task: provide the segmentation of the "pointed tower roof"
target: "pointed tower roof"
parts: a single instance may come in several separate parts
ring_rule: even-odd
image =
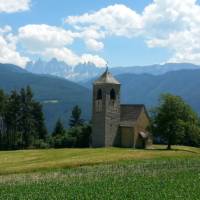
[[[120,82],[114,78],[112,74],[109,72],[108,67],[106,67],[106,71],[94,82],[94,85],[101,84],[116,84],[120,85]]]

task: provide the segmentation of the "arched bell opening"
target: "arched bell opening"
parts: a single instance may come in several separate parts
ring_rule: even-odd
[[[111,89],[110,94],[110,99],[112,100],[116,100],[116,94],[114,89]]]
[[[103,90],[99,89],[98,88],[97,95],[96,99],[98,100],[102,100],[102,91]]]

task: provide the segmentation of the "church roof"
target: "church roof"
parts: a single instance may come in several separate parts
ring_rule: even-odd
[[[121,105],[120,108],[120,126],[129,127],[133,127],[138,119],[142,111],[146,111],[145,112],[147,115],[148,116],[145,106],[142,104],[128,104],[124,105]]]
[[[96,84],[118,84],[119,85],[120,84],[118,80],[116,80],[113,76],[108,70],[108,68],[106,68],[106,71],[93,83]]]

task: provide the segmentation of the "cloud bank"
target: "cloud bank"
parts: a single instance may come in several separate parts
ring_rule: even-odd
[[[18,52],[17,51],[16,47],[17,39],[11,32],[12,30],[10,26],[6,26],[2,28],[0,28],[0,63],[8,63],[15,64],[20,66],[25,67],[26,64],[29,60],[30,59],[24,56],[23,56]]]
[[[105,37],[109,37],[113,36],[118,37],[134,38],[139,36],[143,38],[149,48],[153,48],[160,47],[169,49],[172,53],[172,57],[166,61],[175,62],[191,62],[200,64],[200,8],[196,0],[154,0],[151,4],[145,7],[142,13],[138,13],[134,10],[124,5],[118,4],[109,6],[92,13],[88,13],[78,16],[70,16],[65,19],[65,22],[78,30],[83,30],[101,32],[102,36],[97,38],[101,41]]]
[[[172,57],[162,62],[188,62],[200,64],[200,6],[196,0],[154,0],[151,4],[147,5],[141,13],[139,13],[133,9],[123,4],[117,4],[109,6],[93,12],[84,13],[78,16],[70,16],[66,17],[65,22],[68,28],[63,27],[51,26],[47,24],[29,24],[19,28],[17,33],[13,34],[10,26],[0,27],[0,62],[10,62],[24,66],[29,59],[28,57],[32,55],[37,55],[49,59],[54,57],[67,63],[74,66],[80,63],[87,62],[91,62],[100,67],[105,66],[106,62],[99,54],[106,46],[103,41],[110,37],[122,37],[130,39],[139,37],[145,41],[147,48],[164,48],[170,51]],[[0,12],[6,12],[8,13],[24,11],[30,8],[31,0],[0,0]],[[85,45],[85,53],[79,54],[74,52],[72,46],[76,41],[81,42]],[[21,47],[20,51],[17,46]]]
[[[12,13],[26,11],[30,9],[31,0],[0,0],[0,13]]]
[[[18,35],[17,37],[18,41],[23,47],[26,51],[32,54],[37,54],[47,59],[56,58],[61,61],[63,61],[67,64],[73,66],[83,63],[91,62],[92,63],[99,67],[105,66],[106,64],[105,60],[97,55],[89,54],[78,55],[72,51],[69,47],[74,41],[77,38],[81,38],[82,34],[68,30],[66,30],[60,27],[51,26],[44,24],[39,25],[29,25],[19,28]],[[91,45],[94,48],[101,48],[102,43],[98,43],[92,43],[87,46]]]

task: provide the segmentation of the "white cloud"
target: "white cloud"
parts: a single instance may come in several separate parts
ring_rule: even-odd
[[[89,39],[95,39],[97,40],[105,38],[105,34],[104,31],[101,31],[98,26],[90,26],[85,28],[83,27],[82,27],[79,29],[80,33],[79,32],[79,37]]]
[[[67,30],[57,27],[43,24],[39,25],[29,25],[19,28],[17,40],[25,48],[28,53],[32,54],[36,54],[46,58],[56,58],[59,60],[63,61],[69,65],[75,66],[80,63],[90,62],[95,64],[97,67],[105,66],[105,61],[97,55],[85,54],[79,56],[72,51],[66,47],[70,45],[74,42],[74,38],[79,38],[84,39],[86,44],[89,49],[95,50],[99,50],[103,48],[103,43],[99,42],[94,39],[88,39],[90,34],[93,38],[100,38],[100,33],[93,31],[81,31],[80,33]]]
[[[96,65],[98,67],[105,67],[107,63],[104,59],[97,55],[85,54],[84,53],[81,57],[81,63],[92,63]]]
[[[79,29],[80,33],[79,31],[79,38],[83,39],[87,48],[92,51],[99,51],[103,49],[104,47],[104,46],[103,42],[99,41],[100,40],[105,38],[105,33],[102,31],[98,30],[98,27],[92,26],[90,27],[85,28],[87,29],[81,28]]]
[[[61,61],[63,61],[67,64],[73,66],[77,65],[79,62],[79,57],[69,49],[64,47],[62,48],[52,48],[46,49],[46,50],[43,54],[43,56],[50,59],[52,58],[56,58]]]
[[[155,0],[154,3],[147,7],[143,15],[144,20],[146,24],[146,31],[149,31],[149,40],[147,41],[147,45],[152,48],[157,47],[161,47],[166,48],[172,51],[174,55],[167,61],[172,62],[190,62],[198,64],[200,63],[200,36],[199,38],[200,30],[199,26],[200,22],[200,6],[198,5],[196,0],[187,0],[183,1],[177,0],[167,0],[163,1],[159,0]]]
[[[27,25],[23,27],[19,28],[19,31],[18,38],[22,45],[28,50],[34,52],[39,52],[43,51],[47,48],[57,48],[72,44],[74,39],[73,37],[77,36],[70,31],[65,30],[62,28],[51,26],[44,24],[37,25],[33,24],[34,25]]]
[[[100,45],[102,39],[109,36],[120,36],[130,38],[141,36],[146,42],[148,47],[153,48],[160,47],[169,49],[173,55],[168,61],[181,62],[192,62],[200,64],[200,36],[200,6],[197,2],[197,0],[154,0],[151,4],[147,5],[143,12],[140,14],[124,5],[118,4],[104,8],[92,13],[88,13],[78,16],[70,16],[66,18],[65,22],[73,26],[76,30],[83,31],[87,30],[87,32],[93,31],[96,34],[91,34],[87,37],[83,35],[82,37],[85,38],[85,42],[87,46],[91,46],[91,50]],[[103,48],[103,44],[99,49],[99,50]]]
[[[96,26],[96,29],[99,28],[103,29],[105,33],[112,35],[123,36],[132,37],[132,35],[138,34],[138,32],[142,27],[142,21],[139,14],[138,14],[133,10],[129,8],[124,5],[119,4],[113,5],[112,5],[90,14],[88,13],[85,14],[80,16],[70,16],[64,21],[69,24],[78,26],[82,26],[82,25],[90,27],[91,25]]]
[[[120,36],[124,36],[129,38],[139,34],[142,29],[142,21],[139,14],[124,5],[116,4],[117,5],[112,5],[102,9],[96,12],[91,13],[86,13],[80,16],[70,16],[65,19],[65,22],[73,26],[76,30],[80,32],[80,37],[84,40],[86,45],[88,49],[96,51],[102,50],[104,48],[104,44],[100,40],[104,39],[107,36],[113,36],[111,35]]]
[[[56,58],[61,61],[63,61],[69,65],[74,66],[75,66],[81,63],[87,63],[89,62],[94,64],[98,67],[103,67],[106,65],[106,61],[102,58],[97,55],[85,54],[84,54],[80,56],[71,51],[70,49],[64,47],[62,48],[50,48],[46,50],[43,54],[43,56],[50,59],[52,58]]]
[[[40,55],[46,58],[50,58],[54,57],[67,63],[74,66],[79,63],[88,62],[94,63],[98,66],[104,66],[106,62],[104,59],[97,55],[87,54],[78,55],[68,48],[77,39],[82,40],[85,44],[88,50],[99,51],[104,48],[103,40],[107,37],[112,37],[110,36],[131,38],[138,37],[143,38],[149,48],[155,48],[159,47],[168,49],[172,55],[167,61],[174,62],[191,62],[200,64],[200,6],[197,2],[197,0],[154,0],[151,4],[147,5],[141,13],[137,13],[136,11],[121,4],[115,4],[91,13],[86,13],[79,16],[70,16],[66,18],[65,22],[69,24],[75,32],[58,27],[41,24],[37,25],[35,24],[29,25],[19,28],[18,35],[14,36],[10,33],[11,29],[9,26],[0,29],[1,43],[4,49],[7,48],[15,55],[17,62],[28,59],[21,56],[16,50],[16,43],[25,48],[26,52]]]
[[[12,28],[9,26],[7,25],[1,28],[0,29],[0,34],[4,34],[12,31]]]
[[[29,59],[26,57],[21,56],[21,55],[16,49],[16,40],[17,42],[15,35],[14,37],[10,31],[12,30],[10,26],[6,26],[2,28],[0,28],[0,63],[6,63],[15,64],[21,67],[25,67],[26,63]]]
[[[92,39],[87,39],[89,40],[85,40],[85,43],[88,49],[91,50],[98,51],[103,49],[104,48],[104,44],[101,42],[96,41],[98,40]]]
[[[0,13],[2,12],[7,13],[11,13],[25,11],[30,9],[31,0],[0,0]]]

